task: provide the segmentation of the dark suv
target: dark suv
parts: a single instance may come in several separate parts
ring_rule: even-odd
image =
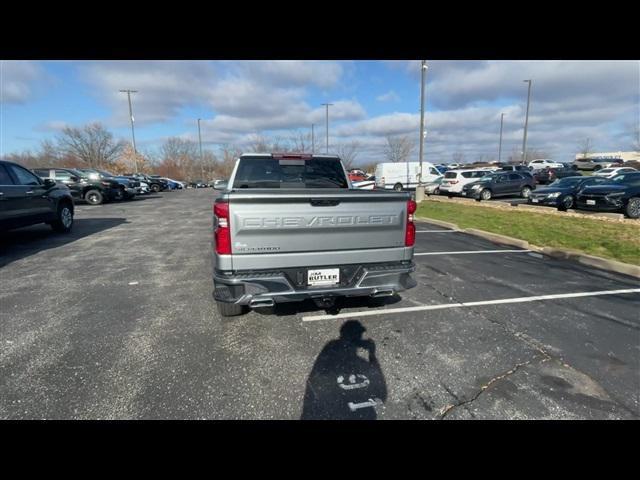
[[[115,176],[107,171],[95,169],[78,168],[79,171],[85,174],[92,179],[96,179],[114,181],[120,184],[123,192],[123,199],[127,200],[132,199],[138,194],[138,189],[140,186],[140,182],[132,178],[121,176]]]
[[[49,178],[58,182],[63,183],[68,186],[75,200],[83,200],[92,205],[99,205],[107,201],[114,200],[121,200],[123,197],[123,190],[117,181],[108,179],[91,179],[87,174],[74,169],[67,168],[47,167],[39,167],[32,170],[43,179]]]
[[[145,182],[149,184],[149,189],[155,193],[166,190],[169,186],[167,181],[163,179],[158,177],[154,177],[147,175],[139,173],[133,174],[125,174],[125,176],[134,178],[140,181]]]
[[[42,179],[29,170],[15,163],[6,161],[0,161],[0,230],[5,230],[27,226],[40,223],[47,223],[57,232],[69,232],[73,226],[74,205],[72,196],[68,187],[51,179]]]
[[[623,212],[627,217],[636,219],[640,217],[640,172],[620,174],[610,179],[604,184],[588,186],[578,192],[577,199],[577,209],[614,212]]]
[[[474,182],[468,184],[463,187],[462,195],[480,200],[489,200],[494,197],[518,195],[527,199],[535,188],[535,181],[531,175],[527,172],[496,172],[485,176]]]

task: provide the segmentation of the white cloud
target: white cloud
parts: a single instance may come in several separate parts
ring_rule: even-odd
[[[398,95],[394,90],[390,90],[384,94],[377,96],[376,99],[377,101],[382,102],[398,101],[401,99]]]
[[[38,83],[47,78],[40,66],[34,62],[30,61],[10,61],[0,60],[0,103],[11,104],[20,104],[24,103],[32,98]]]

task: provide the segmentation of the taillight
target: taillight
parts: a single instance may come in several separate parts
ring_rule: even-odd
[[[231,254],[231,238],[230,231],[229,208],[229,203],[222,202],[214,203],[214,223],[215,227],[214,231],[215,249],[216,253],[221,254]]]
[[[417,208],[417,203],[413,200],[409,200],[407,203],[407,222],[405,236],[405,246],[413,246],[415,243],[415,239],[416,229],[413,221],[414,219],[414,214]]]

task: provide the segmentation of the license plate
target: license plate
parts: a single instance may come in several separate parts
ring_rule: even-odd
[[[331,269],[313,269],[308,270],[308,286],[330,286],[338,284],[340,280],[340,268],[333,268]]]
[[[596,201],[594,200],[588,200],[590,199],[586,200],[586,204],[589,205],[596,205]]]
[[[532,203],[539,203],[539,199],[536,199],[532,198]]]

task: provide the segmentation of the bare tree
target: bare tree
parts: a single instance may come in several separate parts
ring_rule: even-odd
[[[258,153],[265,153],[269,152],[270,148],[270,141],[267,137],[262,134],[258,133],[251,136],[249,143],[249,148],[251,152]]]
[[[59,151],[77,159],[92,167],[108,165],[116,160],[127,143],[123,141],[116,141],[111,133],[101,123],[92,123],[79,128],[73,127],[65,127],[60,135],[58,136],[57,141]]]
[[[388,162],[406,162],[415,148],[415,140],[411,137],[406,135],[404,136],[397,136],[387,135],[386,138],[387,143],[382,147],[384,156]]]
[[[289,137],[290,146],[291,150],[296,152],[303,153],[311,152],[312,145],[311,138],[311,133],[309,132],[306,133],[299,130],[294,130],[296,131],[292,131]]]
[[[356,158],[360,151],[360,144],[357,140],[353,140],[346,143],[339,144],[334,147],[337,155],[340,157],[346,169],[351,169]]]
[[[582,156],[584,158],[586,158],[594,151],[592,142],[591,142],[590,138],[587,138],[580,142],[578,146],[579,152]]]
[[[452,154],[452,161],[455,163],[463,163],[463,161],[465,157],[464,153],[460,151],[457,151]]]

